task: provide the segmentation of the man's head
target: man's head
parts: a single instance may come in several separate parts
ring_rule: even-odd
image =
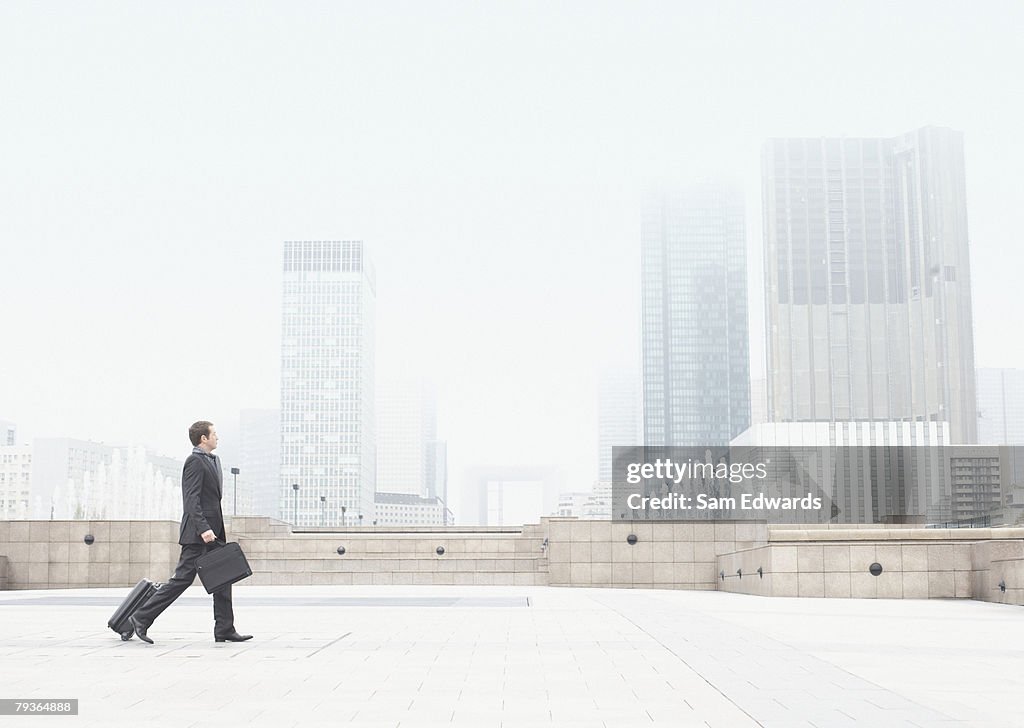
[[[207,452],[211,452],[217,447],[218,439],[215,427],[211,422],[205,421],[197,421],[189,427],[189,439],[193,445],[202,449]]]

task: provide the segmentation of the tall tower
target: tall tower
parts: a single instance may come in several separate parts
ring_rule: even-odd
[[[378,394],[377,411],[378,460],[377,471],[378,492],[397,493],[426,497],[433,495],[436,464],[437,419],[436,396],[433,386],[421,380],[382,382]]]
[[[281,468],[280,511],[284,519],[297,525],[342,525],[346,523],[372,523],[374,515],[375,469],[375,386],[374,382],[375,272],[361,241],[305,241],[284,243],[283,284],[281,418]]]
[[[598,483],[611,483],[613,475],[612,451],[614,447],[628,447],[642,444],[641,401],[641,385],[635,367],[608,369],[601,372],[598,383],[598,399],[597,403],[598,425]]]
[[[769,420],[775,422],[898,421],[949,422],[952,443],[974,443],[977,436],[971,303],[962,133],[930,126],[892,139],[772,139],[763,146],[763,175]]]
[[[240,513],[283,519],[290,517],[291,512],[281,513],[281,487],[282,483],[280,459],[281,453],[281,412],[277,409],[246,409],[239,412],[239,452],[238,460],[241,472],[237,478],[240,498]],[[234,487],[235,478],[226,470],[225,475],[225,492]]]
[[[1004,369],[982,368],[977,370],[978,430],[978,442],[987,445],[1024,445],[1024,369]]]
[[[685,446],[724,445],[750,425],[749,357],[744,203],[741,191],[719,184],[705,184],[671,192],[663,191],[646,195],[642,223],[642,324],[644,445]]]
[[[7,421],[0,420],[0,446],[12,446],[16,444],[17,436],[16,438],[17,431],[15,423]]]

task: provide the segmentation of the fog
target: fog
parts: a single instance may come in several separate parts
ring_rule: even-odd
[[[189,451],[185,430],[197,418],[214,420],[227,447],[240,409],[278,406],[282,241],[351,238],[365,241],[377,270],[377,355],[379,380],[425,375],[437,382],[441,434],[449,443],[450,489],[457,518],[461,472],[472,465],[560,465],[574,490],[587,489],[597,474],[596,389],[599,371],[639,361],[639,199],[651,182],[725,177],[747,189],[752,376],[764,371],[761,290],[760,146],[772,136],[893,136],[930,123],[965,132],[977,366],[1023,367],[1024,343],[1000,329],[1024,314],[1015,283],[1022,256],[1016,218],[1024,197],[1024,112],[1019,91],[1024,4],[1006,3],[561,3],[28,3],[0,3],[0,285],[4,302],[0,378],[0,418],[18,422],[20,442],[48,435],[136,443],[179,457]]]

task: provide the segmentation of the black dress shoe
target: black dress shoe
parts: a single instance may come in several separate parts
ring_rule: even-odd
[[[150,644],[154,644],[153,640],[147,636],[147,631],[148,627],[143,625],[132,615],[128,620],[134,631],[140,640]]]
[[[215,635],[215,642],[241,642],[252,639],[253,635],[244,635],[240,634],[236,631],[231,631],[233,632],[223,635]]]

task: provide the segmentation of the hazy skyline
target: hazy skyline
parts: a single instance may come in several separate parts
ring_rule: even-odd
[[[236,445],[238,410],[280,406],[280,266],[284,240],[364,240],[377,268],[377,363],[379,379],[422,373],[438,382],[439,436],[449,442],[450,491],[457,517],[463,470],[475,464],[560,465],[568,470],[567,490],[587,489],[596,475],[596,391],[601,367],[636,361],[639,349],[640,195],[652,181],[715,178],[740,181],[746,191],[752,377],[764,376],[759,149],[767,137],[892,136],[932,123],[964,131],[977,367],[1024,367],[1024,343],[1001,330],[1024,312],[1014,293],[1019,260],[1012,217],[1024,197],[1022,107],[1017,97],[1021,4],[861,3],[840,8],[811,3],[718,3],[702,7],[653,3],[564,4],[272,3],[227,7],[185,2],[168,6],[91,3],[49,5],[9,2],[0,7],[0,93],[5,109],[0,146],[3,233],[0,284],[7,301],[0,369],[0,417],[18,423],[18,439],[53,436],[144,444],[175,457],[189,451],[184,429],[199,417],[218,421],[225,446]]]

